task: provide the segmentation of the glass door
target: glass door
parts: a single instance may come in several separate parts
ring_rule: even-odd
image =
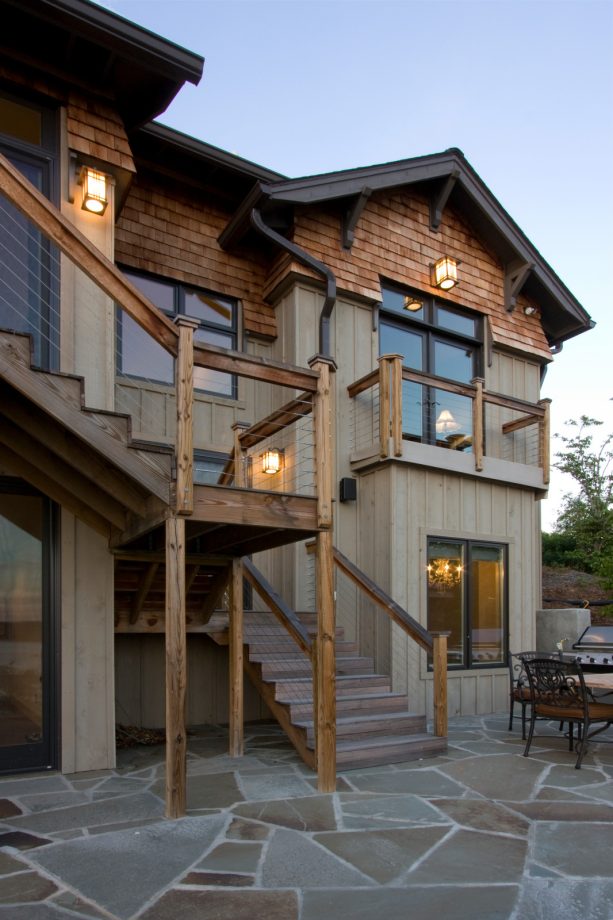
[[[51,562],[51,539],[52,507],[47,499],[24,484],[9,480],[0,481],[0,773],[56,767],[55,721],[52,717],[55,703],[55,679],[53,671],[55,640],[52,619],[54,593]]]

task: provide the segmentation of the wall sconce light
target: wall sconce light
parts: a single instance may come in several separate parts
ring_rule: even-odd
[[[455,419],[450,411],[451,410],[443,409],[440,413],[435,424],[437,434],[442,434],[446,435],[457,431],[460,429],[460,425]]]
[[[418,297],[411,295],[406,295],[404,298],[404,303],[403,305],[404,309],[410,312],[416,312],[420,311],[423,307],[423,303]]]
[[[82,209],[99,215],[103,215],[108,203],[107,190],[107,178],[105,174],[93,169],[89,167],[84,167],[81,174],[81,181],[83,192]]]
[[[458,282],[457,271],[458,261],[448,256],[444,256],[435,262],[432,268],[432,285],[446,291],[452,289]]]
[[[526,316],[531,316],[536,314],[537,312],[537,308],[531,305],[528,305],[524,307],[523,311]]]
[[[262,472],[271,475],[280,472],[283,464],[282,451],[275,448],[270,448],[263,453],[261,457],[262,465]]]

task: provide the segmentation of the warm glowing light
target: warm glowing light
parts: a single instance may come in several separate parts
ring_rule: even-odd
[[[282,460],[281,452],[278,449],[272,448],[265,451],[262,455],[262,472],[266,474],[273,474],[277,473],[281,470]]]
[[[90,168],[84,168],[82,176],[83,197],[82,208],[93,213],[103,215],[108,203],[107,194],[107,179],[106,175]]]
[[[415,296],[411,295],[406,295],[404,298],[404,309],[411,312],[416,312],[420,311],[423,307],[423,303],[420,299]]]
[[[455,419],[450,411],[444,408],[440,413],[435,424],[437,434],[444,434],[446,435],[458,431],[461,426]]]
[[[433,559],[426,567],[428,575],[428,584],[444,587],[451,587],[460,583],[463,567],[458,560],[451,560],[443,558]]]
[[[457,269],[458,261],[448,256],[443,256],[434,264],[432,274],[432,281],[433,285],[440,288],[445,291],[450,290],[458,283]]]

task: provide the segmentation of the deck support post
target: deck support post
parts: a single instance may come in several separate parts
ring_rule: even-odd
[[[188,515],[193,514],[193,337],[194,329],[198,327],[198,323],[184,316],[178,316],[175,321],[179,331],[178,354],[175,371],[176,405],[176,488],[175,509],[177,514]]]
[[[247,458],[247,453],[243,448],[240,439],[241,434],[251,427],[249,423],[240,421],[233,423],[232,428],[234,435],[234,449],[233,453],[234,467],[234,486],[237,488],[244,488],[248,487],[247,467],[246,468]]]
[[[484,440],[483,433],[483,394],[484,378],[476,377],[471,381],[475,388],[475,396],[473,402],[473,451],[476,471],[483,471],[483,466]]]
[[[335,600],[334,594],[332,490],[334,459],[332,443],[332,406],[330,373],[336,369],[335,363],[329,357],[317,356],[309,361],[309,366],[319,374],[318,385],[313,404],[313,412],[315,439],[315,480],[318,505],[318,525],[320,529],[316,536],[316,581],[317,639],[315,644],[313,673],[314,685],[314,722],[316,730],[316,756],[318,779],[318,790],[327,794],[336,790],[336,719]]]
[[[434,736],[439,737],[446,737],[448,733],[447,677],[447,639],[450,634],[449,632],[432,632],[433,642],[433,697],[434,719]]]
[[[231,562],[229,570],[229,678],[230,682],[229,693],[229,757],[241,757],[244,752],[244,689],[243,666],[243,566],[241,558],[235,558]]]
[[[166,818],[176,818],[184,816],[186,811],[186,695],[187,673],[186,640],[185,550],[185,518],[173,515],[166,520],[166,619],[165,642],[166,674]]]

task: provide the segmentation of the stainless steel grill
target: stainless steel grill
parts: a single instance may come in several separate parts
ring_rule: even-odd
[[[587,672],[600,671],[613,671],[613,626],[591,626],[586,628],[573,647],[573,655],[565,654],[565,658],[571,657],[581,663],[583,670]]]

